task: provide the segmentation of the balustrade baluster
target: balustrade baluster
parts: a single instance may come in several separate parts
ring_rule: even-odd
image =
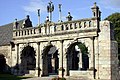
[[[26,36],[26,30],[24,31],[25,33]]]
[[[61,29],[63,32],[64,28],[64,27],[65,26],[61,25]]]
[[[79,22],[76,23],[76,28],[74,29],[79,29],[80,27]]]
[[[77,27],[76,23],[74,23],[74,29],[78,28]]]
[[[32,35],[32,28],[30,31]]]
[[[69,25],[70,29],[73,29],[72,24],[71,22]]]
[[[77,28],[81,28],[82,26],[80,21],[79,23],[79,27]]]
[[[28,36],[29,34],[29,30],[27,30]]]
[[[16,37],[17,35],[17,30],[15,33]]]
[[[21,32],[21,33],[23,37],[23,29]]]
[[[35,29],[34,30],[34,34],[36,34]]]

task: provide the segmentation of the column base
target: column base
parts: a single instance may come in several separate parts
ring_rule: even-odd
[[[65,69],[61,67],[59,70],[59,76],[60,78],[64,77],[64,75]]]
[[[40,68],[36,68],[35,73],[36,78],[37,77],[41,77],[41,69]]]

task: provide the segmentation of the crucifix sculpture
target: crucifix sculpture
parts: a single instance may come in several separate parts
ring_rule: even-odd
[[[54,10],[54,6],[51,1],[48,3],[47,10],[48,14],[49,12],[49,21],[52,21],[52,13]]]

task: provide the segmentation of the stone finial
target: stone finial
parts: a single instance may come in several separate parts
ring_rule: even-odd
[[[97,3],[95,1],[94,6],[95,8]]]
[[[62,4],[57,5],[59,6],[59,12],[61,12],[61,8]]]
[[[38,9],[38,16],[40,16],[40,9]]]
[[[17,22],[17,19],[15,19],[15,22]]]
[[[95,2],[92,8],[91,8],[93,13],[93,17],[100,18],[101,14],[98,6],[97,7],[97,3]]]
[[[92,8],[93,9],[99,9],[99,7],[98,7],[96,2],[94,2],[94,4]]]
[[[73,17],[71,16],[70,12],[68,12],[68,16],[66,17],[68,21],[71,21]]]
[[[62,22],[61,16],[62,18],[61,8],[62,4],[60,4],[58,5],[59,11],[59,20],[57,21]]]
[[[52,13],[54,10],[54,6],[52,2],[51,1],[48,3],[47,10],[48,14],[49,12],[49,21],[52,21]]]

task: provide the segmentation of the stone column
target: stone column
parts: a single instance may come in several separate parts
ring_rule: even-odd
[[[55,72],[55,58],[52,57],[51,62],[52,62],[52,66],[53,66],[53,68],[52,71],[53,73]],[[52,55],[53,56],[53,55]]]
[[[43,57],[42,53],[44,53],[42,51],[44,46],[42,45],[40,45],[40,54],[39,58],[40,70],[40,77],[44,76],[43,75]]]
[[[91,42],[91,47],[90,45],[91,49],[91,50],[89,54],[90,54],[89,61],[89,69],[93,68],[93,45],[94,43],[93,38],[90,38]]]
[[[21,60],[22,62],[21,57],[22,51],[24,47],[23,44],[19,44],[19,75],[22,74],[23,74],[22,71],[23,69],[21,63],[22,65]]]
[[[65,49],[63,45],[64,44],[62,40],[61,44],[62,46],[61,45],[62,51],[62,59],[63,63],[62,61],[63,70],[63,74],[64,72],[63,77],[68,75],[67,72],[68,72],[67,69],[67,61]]]
[[[10,61],[11,73],[12,71],[12,43],[10,41],[10,55],[11,53],[10,58],[11,60]]]
[[[19,44],[15,44],[16,56],[16,61],[14,73],[15,74],[17,75],[19,72],[19,65],[18,67],[19,63]]]
[[[95,76],[95,37],[91,37],[90,39],[91,41],[90,42],[91,46],[90,47],[89,60],[89,68],[92,72],[93,70],[93,76],[91,76],[94,80]]]
[[[69,74],[68,75],[67,64],[67,60],[66,55],[68,54],[66,54],[64,46],[63,47],[63,57],[62,55],[63,59],[63,64],[64,72],[64,76],[68,76]]]
[[[80,49],[79,54],[79,70],[83,69],[82,68],[82,54]]]
[[[17,45],[17,62],[19,65],[19,44],[15,44]]]
[[[93,72],[93,77],[95,80],[96,75],[95,77],[96,73],[95,68],[95,47],[94,49],[95,45],[94,43],[95,37],[93,37],[92,40],[92,52],[91,59],[92,63],[91,61],[93,68],[92,66]]]
[[[36,54],[37,52],[36,59],[36,71],[35,76],[38,76],[39,78],[40,74],[40,42],[37,42],[37,49]]]
[[[10,67],[12,67],[12,43],[10,41],[10,60],[11,58],[10,64],[11,62]]]
[[[63,42],[65,41],[61,40],[60,42],[61,43],[57,45],[61,45],[59,47],[60,50],[59,51],[59,77],[63,77],[64,76],[63,71]]]

